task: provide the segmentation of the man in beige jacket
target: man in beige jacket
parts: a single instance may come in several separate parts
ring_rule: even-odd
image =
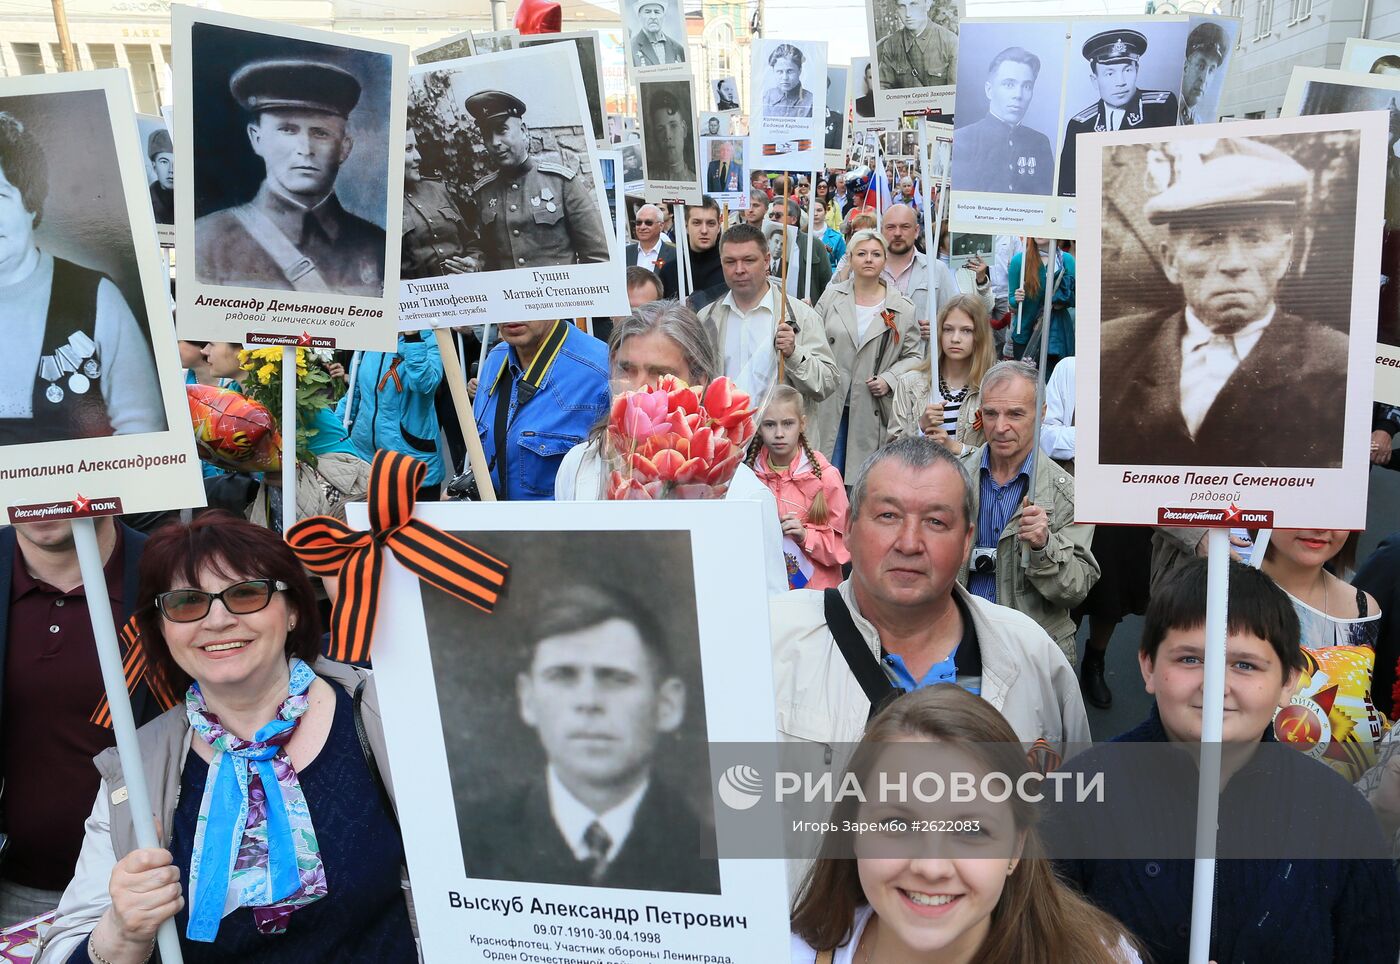
[[[946,681],[965,687],[998,708],[1023,742],[1043,739],[1056,746],[1090,740],[1089,725],[1071,663],[1040,626],[1026,615],[969,594],[957,581],[975,537],[973,491],[967,473],[952,454],[927,438],[899,439],[872,455],[856,478],[851,498],[847,543],[852,559],[852,575],[834,591],[797,590],[773,599],[770,604],[778,729],[785,739],[832,744],[858,741],[872,709],[866,686],[892,693]],[[849,660],[836,634],[853,641]]]

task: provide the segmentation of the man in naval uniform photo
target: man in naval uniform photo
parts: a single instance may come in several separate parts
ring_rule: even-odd
[[[1115,29],[1098,33],[1085,42],[1082,51],[1099,92],[1099,99],[1073,116],[1067,124],[1062,150],[1058,194],[1064,196],[1075,196],[1075,138],[1078,133],[1175,126],[1178,118],[1178,102],[1175,93],[1163,90],[1140,90],[1137,83],[1140,59],[1147,50],[1148,40],[1141,32],[1129,29]]]
[[[989,111],[981,120],[957,131],[953,146],[959,160],[966,159],[966,164],[957,163],[959,189],[1009,194],[1049,195],[1053,185],[1053,151],[1050,140],[1045,134],[1022,123],[1030,106],[1041,65],[1039,57],[1022,47],[1010,47],[1001,51],[991,60],[984,89]]]
[[[233,98],[253,116],[246,129],[253,152],[263,160],[267,173],[255,196],[248,202],[196,219],[195,277],[205,284],[383,297],[386,235],[382,228],[345,210],[335,194],[336,179],[354,146],[347,129],[348,117],[360,99],[361,83],[351,72],[337,65],[305,59],[267,59],[250,62],[235,71],[228,85]]]

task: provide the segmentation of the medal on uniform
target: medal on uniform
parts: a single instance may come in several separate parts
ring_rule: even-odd
[[[530,198],[532,206],[537,207],[541,204],[541,200],[540,196],[534,196]]]
[[[96,358],[89,358],[83,362],[82,369],[83,374],[90,379],[96,379],[100,377],[101,371],[100,366]]]
[[[57,404],[63,400],[65,394],[62,388],[56,382],[62,375],[57,360],[52,356],[41,356],[38,376],[49,383],[45,390],[45,397],[50,403]]]
[[[1019,156],[1017,159],[1017,173],[1022,175],[1026,174],[1026,163],[1027,159],[1023,156]]]
[[[554,202],[554,196],[549,188],[543,188],[541,194],[545,202],[546,210],[551,213],[557,211],[557,206]]]
[[[78,395],[86,394],[90,387],[90,382],[88,378],[80,372],[74,372],[69,378],[67,384],[69,390]]]

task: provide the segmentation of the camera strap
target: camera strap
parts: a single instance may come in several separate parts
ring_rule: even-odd
[[[829,588],[824,591],[825,620],[842,655],[870,703],[869,717],[873,717],[885,703],[900,693],[886,675],[880,661],[872,652],[854,622],[849,610],[837,589]]]

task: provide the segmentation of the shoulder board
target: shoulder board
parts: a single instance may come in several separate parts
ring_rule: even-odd
[[[1074,121],[1087,122],[1094,120],[1099,112],[1099,105],[1096,103],[1087,107],[1072,118]]]
[[[567,180],[573,179],[578,172],[565,164],[553,161],[539,161],[536,165],[537,169],[543,172],[554,174],[563,177]]]
[[[1141,103],[1161,104],[1165,103],[1174,96],[1171,91],[1145,90],[1140,92]]]
[[[472,184],[469,189],[472,193],[476,193],[496,179],[498,171],[491,171]]]

